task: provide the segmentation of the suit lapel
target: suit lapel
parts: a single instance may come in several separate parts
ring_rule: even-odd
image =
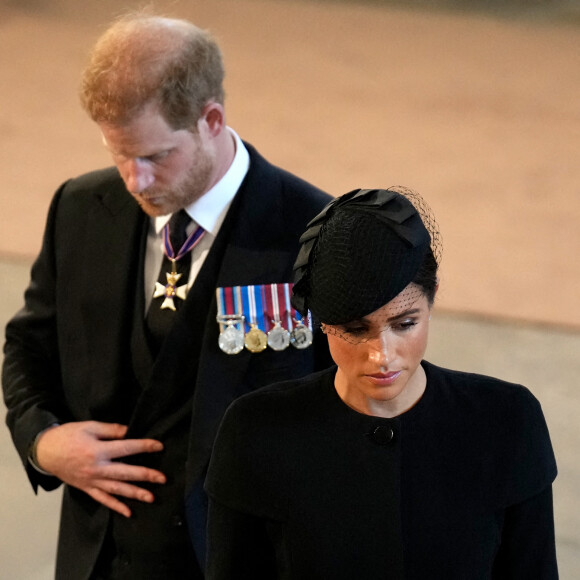
[[[142,369],[148,372],[140,374],[144,389],[135,409],[130,426],[130,436],[140,436],[151,429],[155,424],[155,430],[162,430],[164,421],[170,421],[172,410],[178,409],[180,403],[190,404],[197,381],[198,365],[209,320],[213,317],[213,326],[217,326],[215,319],[215,289],[225,252],[228,245],[239,198],[236,196],[216,239],[185,301],[177,312],[172,328],[160,350],[156,359],[148,366],[139,363]],[[148,361],[152,361],[150,352],[146,344],[146,337],[144,331],[135,333],[135,348],[141,353],[144,349],[148,351]],[[144,322],[139,322],[142,330]]]
[[[207,464],[219,422],[232,400],[241,394],[237,389],[247,373],[249,364],[253,355],[245,350],[238,354],[228,356],[217,348],[219,329],[216,319],[217,309],[215,294],[215,287],[286,282],[288,259],[286,249],[270,248],[267,241],[276,238],[268,232],[285,226],[274,202],[278,197],[280,187],[277,173],[265,174],[271,166],[248,145],[251,157],[250,169],[227,216],[227,244],[224,249],[216,282],[213,288],[211,307],[206,318],[194,399],[192,423],[190,438],[190,465],[188,472],[187,489],[201,475]]]
[[[135,202],[131,199],[120,180],[103,195],[93,205],[87,218],[85,232],[87,242],[78,241],[82,249],[81,260],[77,267],[82,268],[85,261],[92,266],[86,270],[89,275],[85,276],[81,317],[85,329],[91,329],[91,333],[86,333],[87,349],[96,365],[89,374],[94,384],[90,391],[96,394],[102,393],[103,409],[113,409],[110,416],[101,416],[102,420],[120,420],[126,416],[133,388],[133,381],[127,384],[131,374],[130,370],[128,345],[131,331],[135,284],[139,263],[138,244],[144,224],[144,215]],[[106,403],[113,396],[118,403],[117,407]]]
[[[133,312],[133,321],[131,341],[131,351],[133,368],[138,382],[142,390],[147,386],[155,360],[151,348],[149,347],[146,329],[145,314],[145,294],[144,290],[145,286],[144,275],[148,233],[148,227],[144,227],[142,231],[142,238],[140,244],[138,275],[136,280],[135,297]],[[147,220],[147,226],[149,226],[149,220]]]
[[[142,375],[144,389],[133,414],[128,435],[132,437],[147,435],[163,430],[164,423],[171,420],[171,413],[175,412],[193,396],[193,414],[192,437],[196,440],[195,447],[204,449],[203,456],[207,459],[219,420],[236,394],[231,386],[244,377],[252,355],[245,351],[235,356],[224,355],[217,347],[219,328],[215,318],[217,313],[215,290],[218,286],[258,284],[284,281],[289,260],[285,250],[269,249],[265,240],[275,238],[267,230],[282,228],[283,224],[271,200],[276,199],[279,187],[275,177],[263,174],[270,165],[249,147],[251,155],[250,170],[235,197],[209,254],[185,302],[178,312],[173,327],[150,370],[149,376]]]

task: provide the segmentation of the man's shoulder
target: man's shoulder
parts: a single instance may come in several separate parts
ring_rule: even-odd
[[[68,180],[64,185],[67,190],[74,190],[95,192],[104,189],[112,189],[110,188],[125,190],[124,184],[117,169],[114,166],[95,170],[79,175]]]
[[[276,188],[283,194],[291,195],[292,203],[303,203],[321,208],[334,198],[318,187],[291,172],[272,163],[263,157],[251,144],[244,142],[245,145],[250,155],[250,176],[255,178]]]
[[[130,207],[139,208],[127,191],[118,171],[114,166],[85,173],[65,181],[58,190],[54,198],[53,203],[58,205],[59,215],[63,217],[70,214],[72,216],[89,211],[93,207],[106,207],[110,213],[115,214]]]

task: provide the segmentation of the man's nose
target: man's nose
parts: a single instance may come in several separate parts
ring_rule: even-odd
[[[132,194],[138,194],[150,187],[153,183],[155,178],[150,164],[145,160],[137,158],[127,161],[123,170],[124,181],[127,188]]]

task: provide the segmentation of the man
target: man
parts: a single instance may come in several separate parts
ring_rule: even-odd
[[[298,238],[308,221],[330,200],[326,194],[266,161],[226,125],[222,82],[224,74],[220,52],[212,37],[185,21],[140,14],[119,19],[98,41],[82,80],[81,101],[97,125],[116,166],[64,182],[52,201],[40,256],[35,261],[23,309],[7,324],[3,383],[9,427],[33,488],[53,489],[64,483],[56,577],[68,580],[114,578],[161,580],[203,577],[206,506],[203,483],[215,433],[226,408],[235,397],[271,382],[303,375],[328,365],[326,345],[316,339],[308,349],[299,341],[278,351],[265,345],[265,330],[286,324],[283,333],[306,325],[291,320],[283,298],[298,248]],[[264,295],[271,289],[277,312],[256,303],[256,288]],[[236,291],[236,309],[218,309],[218,297]]]

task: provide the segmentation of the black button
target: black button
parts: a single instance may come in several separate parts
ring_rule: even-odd
[[[179,527],[183,526],[184,525],[184,521],[181,516],[177,515],[173,515],[171,518],[171,522],[172,526]]]
[[[386,445],[392,442],[394,438],[394,433],[393,429],[385,425],[381,425],[374,428],[368,435],[375,444],[382,445]]]

